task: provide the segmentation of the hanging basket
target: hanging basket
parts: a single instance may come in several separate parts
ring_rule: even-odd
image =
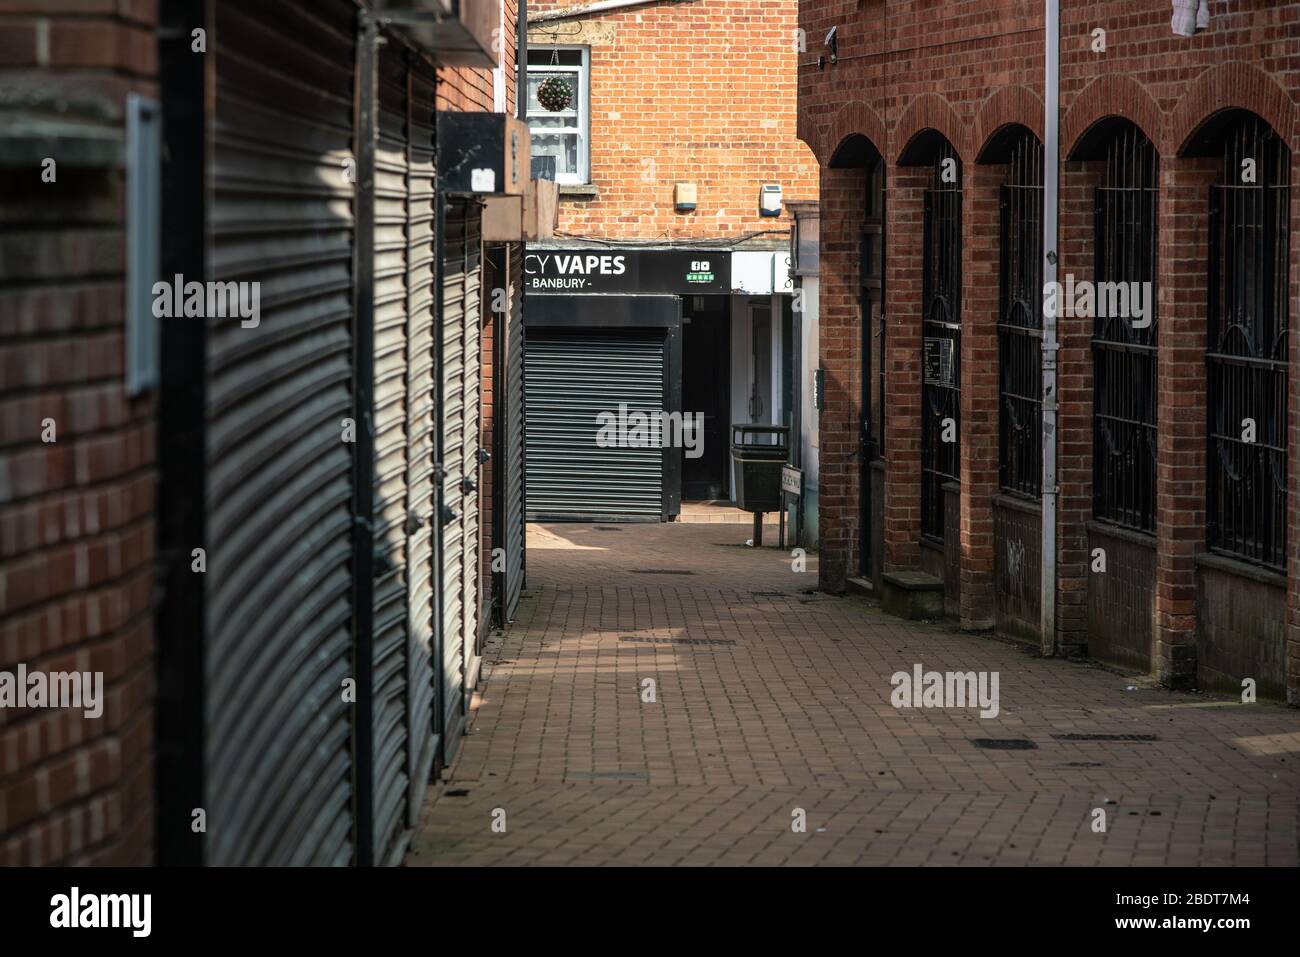
[[[570,82],[559,76],[552,76],[542,81],[537,87],[537,100],[549,112],[561,112],[569,108],[574,98],[574,91]]]

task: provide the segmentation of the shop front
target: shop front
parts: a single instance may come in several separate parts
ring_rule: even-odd
[[[527,512],[530,520],[673,521],[683,501],[731,501],[735,489],[728,444],[731,423],[791,424],[794,418],[792,293],[785,250],[629,246],[585,247],[549,245],[528,247],[524,266],[527,297],[525,371]]]

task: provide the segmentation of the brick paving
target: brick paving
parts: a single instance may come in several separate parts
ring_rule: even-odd
[[[861,599],[815,594],[816,556],[798,574],[785,551],[745,548],[746,528],[721,525],[548,525],[529,527],[529,587],[513,627],[489,643],[485,683],[469,734],[450,773],[434,787],[408,860],[409,865],[864,864],[1297,865],[1300,861],[1300,712],[1276,705],[1162,691],[1145,678],[1084,664],[1038,658],[1021,645],[961,633],[944,624],[893,619]],[[920,662],[927,671],[998,671],[1001,713],[983,720],[976,709],[894,709],[889,677]],[[972,742],[982,738],[1028,740],[1033,750],[986,750]],[[1156,736],[1155,740],[1066,740],[1065,735]],[[1094,807],[1107,812],[1106,833],[1091,831]],[[656,680],[656,702],[641,701],[645,678]],[[505,833],[492,831],[495,809],[505,811]],[[797,808],[806,813],[806,832],[791,828]]]

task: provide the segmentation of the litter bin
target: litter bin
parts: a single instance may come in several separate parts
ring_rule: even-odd
[[[739,508],[756,513],[778,511],[781,506],[781,472],[788,459],[788,427],[762,424],[733,425],[733,439],[731,449],[735,472],[736,503]]]

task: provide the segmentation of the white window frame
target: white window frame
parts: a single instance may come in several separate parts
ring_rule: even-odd
[[[556,183],[563,185],[588,185],[591,180],[591,157],[590,128],[591,122],[590,79],[591,70],[590,47],[578,45],[530,45],[529,54],[545,52],[549,55],[552,50],[578,50],[581,54],[581,63],[577,68],[579,72],[579,96],[578,126],[576,130],[569,128],[536,128],[533,135],[564,133],[577,133],[579,138],[578,162],[579,170],[577,174],[557,172]],[[572,73],[574,69],[572,65],[528,64],[526,71],[526,80],[536,73]],[[558,114],[534,111],[530,103],[528,110],[528,117],[554,117]],[[526,86],[524,96],[530,95]]]
[[[127,159],[126,236],[127,266],[126,289],[126,394],[132,397],[158,387],[160,380],[160,323],[153,310],[154,288],[160,277],[161,249],[161,135],[162,111],[158,101],[133,93],[127,97],[126,149]]]

